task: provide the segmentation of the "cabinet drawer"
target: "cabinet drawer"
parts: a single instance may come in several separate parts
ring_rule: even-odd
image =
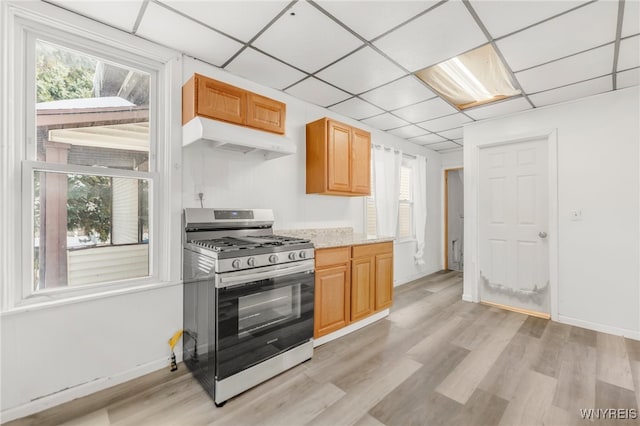
[[[378,243],[359,245],[353,246],[352,251],[352,258],[372,256],[379,254],[390,253],[394,252],[393,251],[393,242],[389,241],[389,242]]]
[[[350,247],[336,247],[338,248],[317,249],[315,252],[315,264],[316,268],[320,268],[328,266],[342,264],[350,262]]]

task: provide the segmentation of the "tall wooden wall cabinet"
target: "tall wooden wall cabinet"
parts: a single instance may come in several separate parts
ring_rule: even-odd
[[[306,193],[313,193],[331,195],[361,196],[370,194],[370,180],[371,138],[370,133],[328,118],[323,118],[306,125]]]

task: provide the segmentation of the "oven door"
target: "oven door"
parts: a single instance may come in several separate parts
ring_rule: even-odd
[[[216,379],[221,380],[298,345],[309,341],[313,336],[314,270],[307,271],[289,273],[282,271],[272,271],[269,278],[259,279],[216,289],[216,337]]]

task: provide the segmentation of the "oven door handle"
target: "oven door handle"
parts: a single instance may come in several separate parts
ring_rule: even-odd
[[[313,273],[314,271],[313,267],[308,264],[304,264],[296,266],[278,269],[271,271],[238,275],[230,277],[220,277],[216,282],[216,288],[226,288],[255,281],[263,280],[280,277],[296,273]]]

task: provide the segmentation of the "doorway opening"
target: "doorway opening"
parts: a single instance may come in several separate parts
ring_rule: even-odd
[[[445,220],[444,255],[444,269],[448,270],[463,271],[464,263],[464,181],[463,168],[458,168],[448,169],[444,171],[444,175],[445,189],[444,187],[445,200],[444,204],[445,208],[444,216]]]

